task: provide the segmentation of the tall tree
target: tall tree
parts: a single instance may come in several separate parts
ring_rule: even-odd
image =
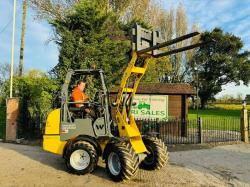
[[[113,11],[119,15],[122,15],[126,10],[130,5],[132,1],[133,0],[122,0],[124,1],[118,0],[105,0],[102,2],[106,2],[105,3],[108,7],[108,9]]]
[[[24,42],[25,38],[26,24],[26,20],[27,4],[27,0],[23,0],[23,9],[22,22],[22,26],[21,41],[20,51],[19,66],[19,76],[22,76],[23,72],[24,58]]]
[[[120,25],[116,16],[111,13],[107,14],[104,10],[101,9],[97,1],[85,0],[74,6],[71,12],[67,14],[64,20],[58,19],[52,21],[51,24],[55,29],[56,37],[56,41],[60,47],[59,63],[54,67],[52,71],[60,82],[62,82],[68,69],[100,68],[104,69],[110,81],[109,83],[117,83],[122,74],[123,68],[127,62],[126,53],[130,47],[130,42],[124,36],[124,32],[120,29]]]
[[[191,61],[193,57],[193,56],[197,50],[197,48],[189,50],[188,50],[186,54],[186,56],[187,62],[191,62]],[[200,40],[200,35],[196,35],[198,36],[193,37],[189,40],[189,44],[191,44],[191,45],[199,42]],[[192,26],[192,30],[190,31],[195,32],[200,32],[200,29],[198,24],[193,24]]]
[[[241,51],[243,46],[241,39],[229,33],[224,33],[220,28],[216,28],[210,32],[206,32],[201,35],[201,41],[208,44],[201,46],[199,50],[196,53],[193,58],[193,62],[198,69],[198,73],[199,91],[198,93],[201,100],[201,107],[204,108],[208,100],[213,99],[216,94],[222,91],[222,86],[228,83],[233,82],[239,85],[239,81],[242,80],[246,86],[249,82],[250,78],[250,52],[247,51],[242,53]],[[193,82],[196,84],[198,82]]]
[[[179,37],[186,34],[187,32],[187,22],[185,10],[182,4],[180,4],[177,9],[176,14],[175,29],[175,33],[176,37]],[[180,82],[184,80],[181,80],[181,70],[183,70],[185,65],[185,54],[186,53],[182,52],[174,55],[174,57],[172,61],[173,68],[175,73],[173,77],[173,81],[176,82]],[[185,41],[180,41],[182,42],[178,42],[175,46],[176,48],[180,48],[186,45],[188,43]]]
[[[124,8],[123,14],[120,14],[121,19],[125,22],[129,22],[133,20],[141,20],[145,21],[145,17],[147,17],[148,9],[150,5],[151,0],[130,0],[129,3],[130,4],[123,4]]]
[[[121,23],[125,24],[130,25],[131,22],[136,21],[145,25],[149,28],[153,28],[161,31],[162,35],[167,40],[171,40],[174,36],[178,36],[187,33],[187,24],[185,11],[184,7],[180,4],[176,11],[172,8],[168,10],[163,9],[162,1],[148,0],[126,0],[122,1],[116,0],[94,0],[97,2],[99,8],[107,15],[112,14],[116,15]],[[183,52],[176,55],[176,58],[166,57],[155,60],[152,65],[153,69],[148,70],[145,76],[146,76],[144,80],[150,80],[168,82],[169,79],[166,79],[166,77],[171,77],[170,82],[180,82],[185,80],[184,78],[187,73],[187,65],[188,59],[185,52]],[[37,10],[39,17],[45,18],[49,20],[60,20],[65,21],[67,15],[74,4],[82,2],[86,2],[86,0],[59,0],[55,1],[51,0],[31,0],[33,7]],[[180,47],[184,45],[183,41],[174,47]],[[110,26],[114,23],[110,22]],[[167,47],[166,50],[170,50]],[[156,70],[159,73],[155,73]],[[125,29],[128,31],[128,28]]]
[[[191,72],[195,69],[193,68],[197,68],[192,59],[198,49],[199,48],[193,48],[195,49],[188,50],[186,53],[186,58],[185,62],[184,69],[181,76],[181,80],[185,80],[184,81],[192,84],[193,80],[194,82],[196,78],[196,74],[194,74]],[[193,38],[189,39],[188,44],[191,45],[198,43],[200,40],[200,35],[196,35],[198,36],[192,37]],[[193,24],[192,27],[192,32],[200,32],[200,30],[199,25],[195,24]]]

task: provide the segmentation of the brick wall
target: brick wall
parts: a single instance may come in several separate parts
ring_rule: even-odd
[[[10,98],[12,99],[7,99],[6,108],[6,141],[14,141],[16,140],[17,130],[17,122],[19,111],[19,103],[18,98]]]

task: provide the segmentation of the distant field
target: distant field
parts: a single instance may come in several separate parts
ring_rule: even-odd
[[[240,113],[242,108],[242,105],[238,104],[216,104],[211,106],[207,109],[203,109],[205,110],[199,109],[198,112],[199,116],[204,118],[205,117],[221,118],[230,117],[240,117]],[[191,119],[196,118],[197,116],[197,111],[195,110],[189,109],[188,118]],[[250,110],[250,106],[247,106],[248,110]]]
[[[203,120],[203,129],[224,130],[239,131],[240,129],[240,115],[242,107],[242,105],[238,104],[216,104],[212,106],[211,106],[207,109],[202,110],[200,109],[198,110],[198,114]],[[197,119],[197,111],[195,110],[189,109],[188,118],[190,120]],[[250,110],[250,105],[246,107]]]

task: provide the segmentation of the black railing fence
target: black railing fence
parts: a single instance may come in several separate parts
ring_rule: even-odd
[[[248,123],[248,131],[249,141],[250,143],[250,123]],[[248,117],[248,119],[249,119],[249,118]]]
[[[248,122],[248,131],[249,141],[250,143],[250,124]]]
[[[239,141],[241,140],[240,127],[240,118],[200,118],[196,119],[191,119],[187,120],[177,119],[162,120],[154,119],[136,119],[138,127],[143,135],[150,134],[157,136],[162,139],[165,143],[170,144],[192,144],[201,143],[224,142],[228,142]]]
[[[240,116],[239,118],[235,117],[227,117],[223,118],[206,118],[202,119],[202,133],[203,141],[204,143],[217,142],[228,142],[239,141],[241,140],[240,125]]]
[[[0,139],[4,139],[5,137],[5,123],[0,122]]]
[[[250,111],[248,111],[248,133],[249,143],[250,141]]]
[[[160,138],[167,144],[195,144],[202,143],[225,142],[230,142],[241,141],[240,124],[240,117],[212,118],[189,119],[188,120],[176,119],[161,120],[157,119],[136,119],[137,125],[142,135],[150,134],[156,136]],[[41,122],[46,120],[40,119],[33,123],[26,126],[26,129],[18,129],[18,138],[33,139],[41,139],[44,129],[45,124]],[[0,123],[0,139],[4,137],[5,131],[5,124]],[[249,135],[250,133],[250,127],[249,129]]]

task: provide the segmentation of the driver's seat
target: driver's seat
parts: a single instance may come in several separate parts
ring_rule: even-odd
[[[75,106],[75,104],[71,103],[68,105],[68,108],[69,112],[73,113],[73,116],[71,117],[75,118],[75,117],[79,118],[79,117],[83,118],[83,114],[79,114],[82,112],[81,109],[81,108]],[[72,97],[71,93],[69,93],[70,97],[70,102],[74,102]]]

